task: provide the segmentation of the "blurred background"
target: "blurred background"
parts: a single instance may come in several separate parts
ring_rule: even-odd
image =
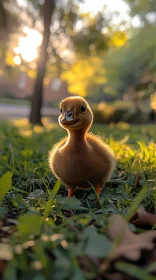
[[[32,124],[42,124],[42,116],[48,116],[55,120],[59,113],[59,104],[62,99],[73,94],[85,97],[90,103],[97,123],[112,123],[125,122],[137,124],[152,123],[156,122],[156,0],[56,0],[0,0],[0,119],[8,118],[27,117]]]

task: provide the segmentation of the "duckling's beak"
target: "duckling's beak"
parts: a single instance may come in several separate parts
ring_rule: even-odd
[[[72,111],[66,111],[64,114],[63,118],[59,121],[61,121],[61,124],[66,125],[72,125],[78,122],[79,120],[74,118],[74,112]]]

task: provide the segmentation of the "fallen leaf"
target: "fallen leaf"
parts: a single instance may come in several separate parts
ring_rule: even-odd
[[[149,213],[144,210],[144,208],[139,208],[136,212],[132,217],[131,219],[131,223],[132,223],[137,226],[149,225],[152,226],[155,224],[156,224],[156,214]]]
[[[7,261],[12,259],[13,255],[11,248],[11,246],[7,244],[0,243],[0,260],[6,260]]]
[[[142,250],[151,250],[155,247],[153,241],[156,237],[156,231],[152,230],[143,233],[137,234],[132,233],[127,223],[124,218],[123,218],[119,215],[112,215],[109,219],[108,234],[109,238],[113,241],[114,241],[114,249],[112,249],[111,255],[111,259],[115,259],[119,257],[124,257],[129,260],[136,261],[140,259]]]

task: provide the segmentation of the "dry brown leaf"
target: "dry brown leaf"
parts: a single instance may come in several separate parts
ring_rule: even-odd
[[[6,244],[0,243],[0,260],[6,260],[7,261],[12,259],[13,255],[11,247],[9,244]]]
[[[153,241],[156,237],[156,231],[151,230],[144,233],[139,234],[135,234],[130,231],[128,224],[120,215],[113,215],[109,218],[109,222],[108,235],[111,240],[114,241],[114,247],[112,250],[111,259],[115,259],[119,257],[124,257],[130,260],[135,261],[139,260],[141,256],[141,252],[143,249],[147,250],[151,250],[155,247]]]
[[[145,211],[144,208],[139,208],[132,218],[131,220],[131,224],[132,223],[137,226],[149,225],[152,226],[155,224],[156,224],[156,214],[153,214]]]

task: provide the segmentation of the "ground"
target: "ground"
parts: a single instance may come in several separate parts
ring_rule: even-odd
[[[114,239],[109,236],[113,233],[108,233],[109,217],[115,214],[120,214],[121,216],[115,216],[119,223],[122,215],[128,222],[141,204],[148,212],[156,213],[156,194],[155,190],[156,182],[156,125],[131,126],[125,123],[113,124],[108,126],[100,125],[94,125],[90,131],[100,136],[111,146],[115,153],[117,160],[117,166],[110,181],[106,185],[97,203],[94,190],[88,192],[76,191],[74,198],[66,198],[67,192],[60,182],[55,179],[48,166],[48,152],[53,144],[67,133],[56,124],[51,123],[44,119],[45,128],[29,126],[26,119],[20,120],[0,123],[0,176],[3,176],[0,182],[0,215],[1,219],[0,228],[0,236],[1,240],[0,247],[0,273],[4,273],[4,279],[33,279],[37,280],[52,279],[142,279],[154,280],[155,276],[147,269],[149,262],[143,268],[139,258],[137,263],[127,257],[123,259],[122,253],[113,253]],[[131,232],[138,233],[143,231],[130,224]],[[126,247],[126,251],[130,250]]]
[[[5,119],[12,118],[16,119],[17,117],[19,118],[28,117],[30,113],[30,108],[29,104],[27,104],[23,99],[23,103],[22,104],[22,100],[15,100],[14,103],[8,102],[3,99],[0,98],[0,119]],[[58,108],[49,108],[44,106],[42,109],[42,115],[50,116],[56,119],[58,118],[59,112]],[[21,101],[21,105],[20,102],[17,101]]]

